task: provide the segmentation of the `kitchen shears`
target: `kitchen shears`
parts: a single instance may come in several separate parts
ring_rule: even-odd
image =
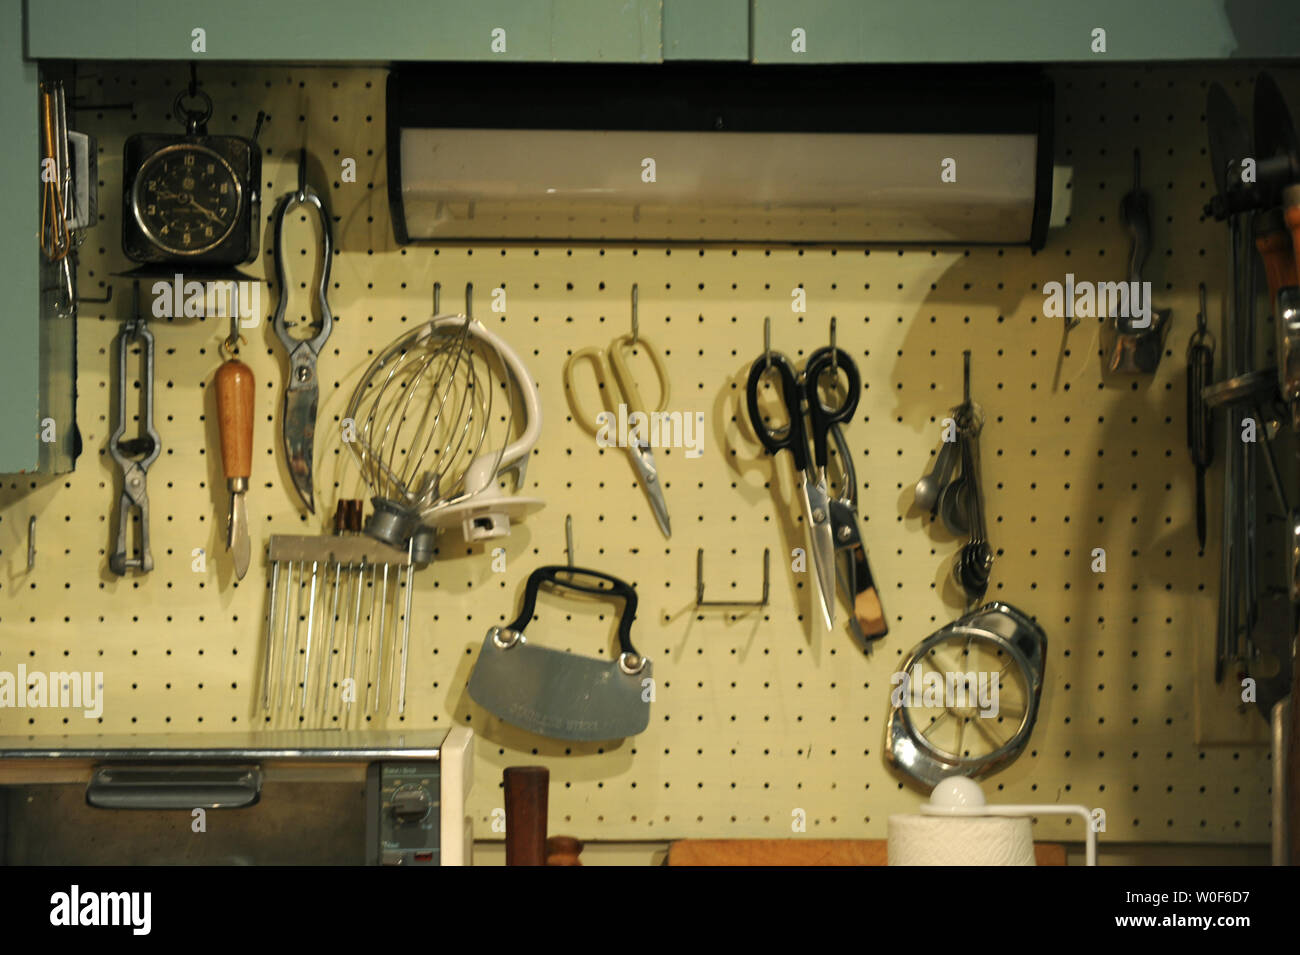
[[[319,397],[316,362],[319,352],[332,332],[333,318],[327,299],[332,256],[332,238],[330,217],[319,195],[306,184],[305,150],[300,159],[297,190],[282,197],[276,211],[274,255],[279,298],[273,322],[275,332],[289,354],[290,374],[285,395],[282,429],[283,445],[293,483],[309,512],[314,513],[314,486],[313,481],[314,437]],[[311,338],[301,339],[290,335],[286,315],[289,291],[285,269],[284,229],[290,211],[300,205],[312,206],[319,217],[322,240],[322,257],[317,295],[318,320],[308,324],[316,333]]]
[[[802,477],[800,492],[802,509],[816,572],[818,600],[827,629],[833,629],[836,586],[836,542],[827,474],[828,438],[833,426],[851,419],[857,407],[861,383],[857,367],[848,354],[837,348],[820,348],[809,357],[801,378],[785,356],[777,352],[768,352],[758,358],[751,367],[746,389],[747,406],[753,429],[766,450],[773,455],[788,450],[793,458],[796,474]],[[785,427],[778,430],[770,428],[759,403],[762,380],[770,370],[776,373],[788,421]],[[847,380],[846,396],[841,404],[831,408],[822,401],[820,383],[826,371],[844,372]],[[808,452],[808,433],[810,429],[813,445],[812,457]],[[805,414],[810,425],[805,427]]]
[[[574,352],[565,363],[564,379],[575,418],[584,429],[598,438],[603,434],[617,436],[618,444],[623,444],[648,496],[656,520],[665,537],[671,537],[670,519],[649,438],[652,432],[651,421],[626,356],[635,352],[644,353],[654,366],[662,395],[653,415],[663,414],[670,398],[670,381],[661,357],[647,341],[633,334],[618,337],[605,349],[590,347]],[[600,389],[604,417],[589,414],[578,397],[573,374],[575,365],[580,361],[589,361],[593,366]],[[618,402],[611,408],[611,399]]]

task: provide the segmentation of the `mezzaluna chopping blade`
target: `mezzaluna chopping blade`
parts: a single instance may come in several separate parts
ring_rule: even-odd
[[[653,665],[633,648],[630,632],[638,604],[633,586],[609,574],[563,565],[549,565],[538,568],[529,576],[519,616],[506,627],[493,627],[487,632],[467,689],[472,699],[501,720],[542,736],[577,741],[599,741],[623,738],[645,731],[649,721],[649,695],[645,692],[653,677]],[[608,599],[622,599],[623,606],[618,629],[619,654],[615,659],[598,659],[532,644],[523,632],[532,619],[539,588],[544,583]],[[587,584],[568,577],[591,578],[599,583]]]

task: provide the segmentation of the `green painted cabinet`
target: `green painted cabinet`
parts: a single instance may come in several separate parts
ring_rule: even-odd
[[[1092,0],[905,0],[752,0],[752,59],[759,63],[957,63],[985,62],[1106,63],[1133,61],[1295,57],[1300,55],[1300,9],[1295,0]],[[1097,50],[1099,31],[1104,31],[1104,52]]]
[[[310,61],[468,60],[654,62],[661,60],[662,0],[291,0],[222,0],[134,0],[130,3],[95,0],[42,0],[31,3],[27,55],[37,58],[128,59],[188,59]]]

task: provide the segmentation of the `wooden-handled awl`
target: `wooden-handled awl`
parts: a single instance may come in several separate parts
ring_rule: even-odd
[[[250,546],[245,497],[251,470],[254,394],[254,378],[248,366],[233,356],[219,367],[215,377],[215,385],[223,469],[231,495],[227,541],[227,547],[232,558],[236,579],[243,579],[250,563]]]

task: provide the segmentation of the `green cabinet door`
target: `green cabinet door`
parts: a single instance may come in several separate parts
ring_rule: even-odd
[[[470,60],[652,62],[661,60],[662,0],[328,0],[105,0],[41,0],[29,4],[28,55],[33,58],[130,59],[189,59],[307,61]]]
[[[1285,57],[1300,56],[1300,8],[1295,0],[1253,0],[1247,4],[1214,0],[981,0],[752,0],[753,60],[762,63],[838,63],[1097,62]],[[1105,53],[1096,49],[1104,36]]]

